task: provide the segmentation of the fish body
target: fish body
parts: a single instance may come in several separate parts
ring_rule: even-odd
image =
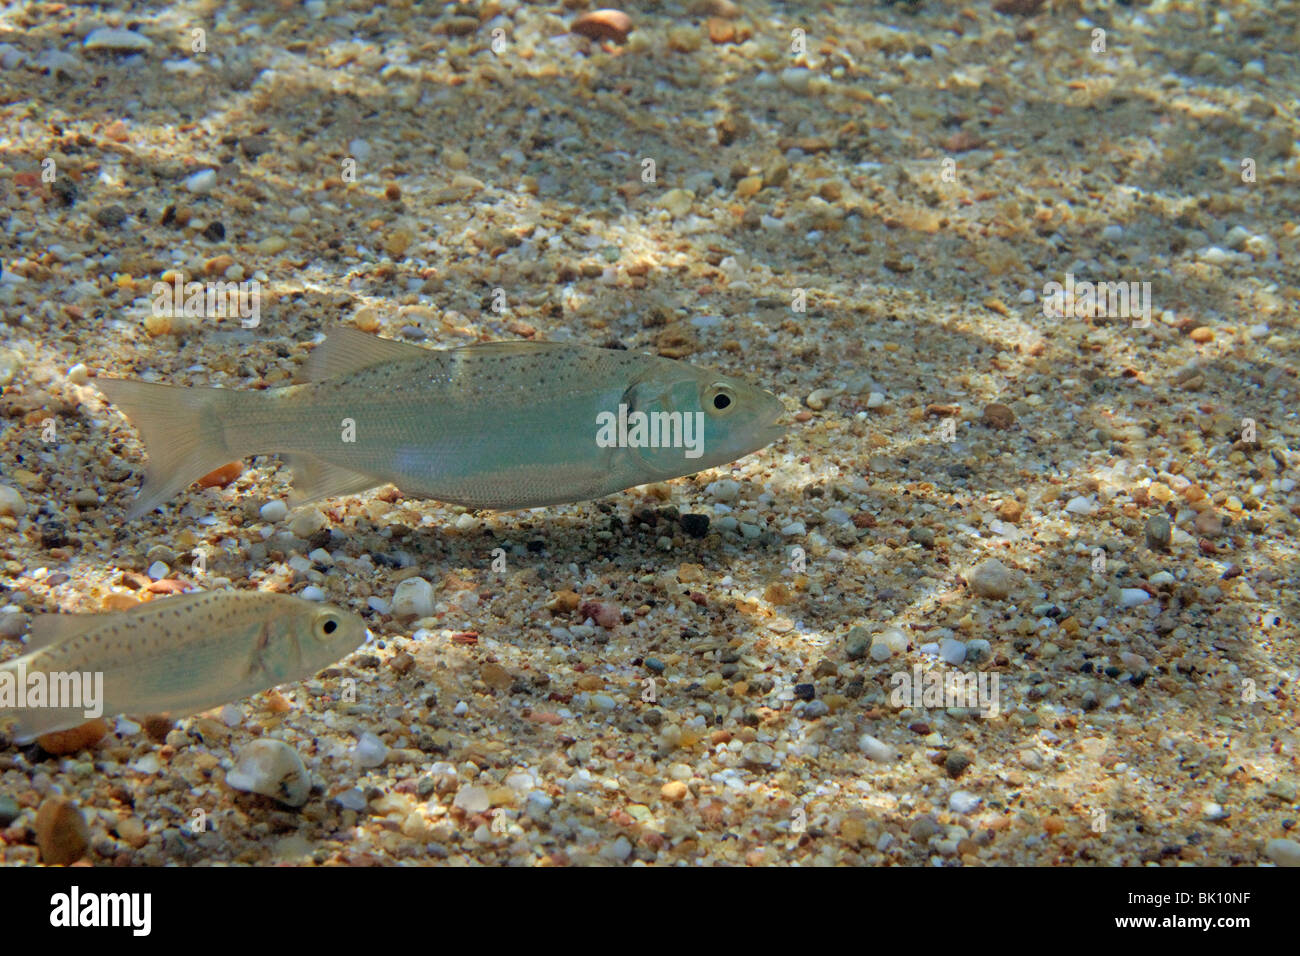
[[[177,718],[243,698],[278,685],[308,678],[356,649],[366,638],[365,622],[351,612],[287,595],[262,592],[212,591],[159,599],[119,613],[41,615],[34,620],[28,653],[0,665],[0,726],[12,719],[20,745],[42,735],[80,725],[94,716],[168,714]],[[68,695],[74,686],[80,693],[80,700]]]
[[[485,509],[508,510],[581,501],[724,464],[767,445],[785,430],[773,423],[784,409],[776,396],[745,382],[674,360],[632,352],[546,342],[487,343],[448,350],[431,350],[340,328],[312,353],[308,383],[256,392],[180,387],[101,378],[96,384],[142,430],[150,458],[145,484],[129,517],[149,512],[203,475],[228,462],[257,454],[284,454],[295,471],[294,503],[357,492],[392,482],[405,494]],[[626,422],[661,423],[653,445]]]

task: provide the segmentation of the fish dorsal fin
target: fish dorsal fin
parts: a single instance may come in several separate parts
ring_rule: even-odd
[[[382,485],[383,481],[327,463],[313,456],[294,452],[285,457],[295,473],[289,502],[295,507],[320,499],[352,494]]]
[[[325,340],[311,352],[305,367],[305,381],[318,382],[340,377],[382,363],[428,357],[429,350],[407,343],[381,338],[344,326],[329,332]]]
[[[25,646],[28,651],[49,646],[82,633],[110,618],[113,614],[92,613],[88,614],[35,613],[29,628],[29,637]]]

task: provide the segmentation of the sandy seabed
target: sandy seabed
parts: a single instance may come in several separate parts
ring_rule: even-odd
[[[315,592],[365,616],[376,640],[315,678],[181,722],[121,720],[94,744],[0,749],[0,863],[310,863],[895,865],[1296,863],[1297,779],[1297,252],[1297,4],[934,2],[882,4],[648,3],[628,7],[631,35],[594,40],[569,32],[584,5],[496,0],[446,9],[315,0],[298,4],[119,4],[115,13],[31,2],[0,12],[0,416],[0,609],[0,656],[17,656],[30,612],[115,610],[189,586]],[[783,397],[792,427],[781,441],[728,467],[590,502],[521,513],[481,514],[380,490],[282,514],[289,472],[266,458],[127,524],[146,458],[137,432],[94,387],[96,375],[248,389],[289,384],[314,345],[339,323],[437,348],[516,337],[621,345],[741,375]],[[227,785],[239,751],[261,735],[285,740],[301,754],[314,787],[301,809]],[[158,315],[155,283],[256,282],[257,318]],[[894,693],[924,674],[956,675],[997,691],[996,712]],[[437,589],[431,612],[413,621],[390,613],[397,583],[418,575]],[[1084,282],[1126,283],[1128,316],[1114,288],[1091,303]]]

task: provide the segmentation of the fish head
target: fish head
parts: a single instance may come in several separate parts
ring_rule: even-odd
[[[644,412],[652,425],[657,424],[658,448],[653,442],[640,444],[633,448],[644,467],[662,479],[687,475],[730,462],[762,448],[779,438],[787,430],[775,422],[784,412],[784,406],[774,394],[740,379],[673,361],[667,373],[647,377],[628,390],[628,410]]]
[[[366,640],[367,632],[364,621],[355,614],[330,605],[313,604],[298,615],[294,625],[294,636],[301,655],[301,665],[304,673],[314,674],[344,658]]]

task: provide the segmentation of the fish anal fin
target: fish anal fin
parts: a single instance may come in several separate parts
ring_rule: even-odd
[[[295,507],[320,499],[352,494],[378,486],[385,483],[373,477],[330,464],[314,456],[299,453],[286,456],[294,475],[293,485],[290,497],[290,504]]]

